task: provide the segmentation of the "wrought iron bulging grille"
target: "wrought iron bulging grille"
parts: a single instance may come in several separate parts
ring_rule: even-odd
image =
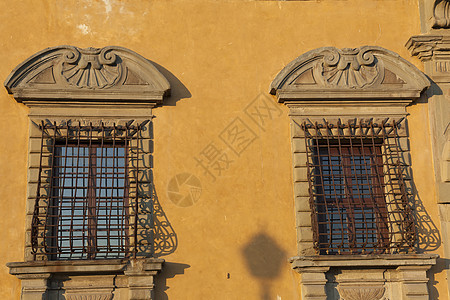
[[[148,121],[138,123],[130,121],[121,125],[114,123],[110,126],[106,126],[102,122],[98,126],[66,123],[61,125],[55,123],[43,122],[39,125],[42,132],[38,183],[32,223],[32,253],[36,259],[62,260],[73,259],[100,259],[134,257],[141,249],[142,244],[152,244],[148,241],[142,242],[142,232],[152,225],[141,221],[143,215],[151,215],[151,205],[142,205],[151,200],[151,191],[145,192],[146,187],[152,186],[146,170],[150,153],[149,149],[142,146],[150,137],[144,133]]]
[[[397,120],[384,119],[376,123],[372,120],[358,120],[354,119],[347,122],[337,121],[333,123],[326,120],[322,122],[304,122],[301,127],[305,135],[308,179],[315,251],[319,254],[370,254],[393,253],[414,251],[416,236],[413,215],[413,209],[408,192],[409,168],[405,160],[407,149],[407,134],[403,119]]]

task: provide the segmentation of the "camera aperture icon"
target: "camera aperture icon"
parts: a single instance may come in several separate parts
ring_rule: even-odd
[[[180,173],[175,176],[169,181],[167,189],[168,198],[176,205],[182,207],[188,207],[194,205],[199,199],[201,195],[202,189],[200,181],[195,175],[188,173]]]

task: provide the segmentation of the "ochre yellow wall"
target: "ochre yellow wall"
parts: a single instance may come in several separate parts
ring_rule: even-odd
[[[170,299],[264,299],[299,299],[298,275],[290,269],[287,259],[296,254],[296,240],[288,111],[284,105],[276,105],[282,112],[280,116],[268,122],[263,131],[252,123],[242,110],[258,96],[276,101],[267,94],[270,82],[285,65],[306,51],[322,46],[353,47],[376,45],[393,51],[420,67],[420,62],[411,58],[404,45],[410,36],[420,33],[418,2],[411,0],[359,0],[283,1],[129,0],[77,1],[26,0],[0,2],[0,79],[4,80],[15,66],[31,55],[47,47],[66,44],[82,47],[116,45],[131,49],[161,66],[172,85],[172,95],[167,106],[154,109],[154,174],[156,193],[164,211],[178,238],[178,247],[174,253],[163,257],[169,263],[157,283],[157,294],[162,300],[164,292]],[[0,242],[0,299],[19,299],[20,282],[8,273],[6,262],[23,260],[25,198],[26,194],[27,110],[4,91],[0,95]],[[415,105],[409,109],[414,173],[416,185],[425,207],[439,229],[439,222],[435,199],[426,103]],[[245,121],[258,137],[239,157],[235,155],[229,169],[214,181],[204,175],[194,159],[211,141],[224,148],[218,135],[237,117]],[[167,196],[167,184],[176,174],[184,172],[194,174],[200,179],[203,189],[199,201],[190,207],[178,207]],[[440,295],[447,295],[444,275],[437,274],[435,278]],[[248,262],[248,252],[259,260]]]

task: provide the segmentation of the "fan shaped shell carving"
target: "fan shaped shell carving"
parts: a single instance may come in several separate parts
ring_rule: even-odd
[[[383,297],[385,292],[385,288],[381,286],[382,287],[338,287],[338,291],[340,295],[342,300],[381,300]]]
[[[106,88],[115,85],[122,75],[122,65],[116,63],[117,56],[108,48],[101,49],[93,48],[88,48],[79,50],[75,49],[69,50],[63,55],[63,59],[61,65],[61,74],[70,85],[79,87],[80,88],[90,88],[94,89],[99,88]]]
[[[109,46],[102,48],[80,48],[73,46],[64,45],[55,47],[47,48],[35,54],[17,66],[8,77],[5,82],[5,86],[18,102],[38,101],[42,102],[51,101],[70,101],[81,100],[87,103],[105,104],[112,100],[132,104],[139,102],[152,106],[162,103],[164,98],[170,94],[170,85],[167,80],[151,62],[138,54],[126,48],[115,46]]]
[[[413,65],[392,51],[376,46],[364,46],[359,48],[350,48],[338,49],[334,47],[324,47],[312,50],[303,54],[292,61],[281,70],[271,84],[270,93],[277,96],[279,102],[308,101],[335,99],[343,99],[347,100],[356,99],[382,100],[386,99],[411,100],[420,97],[421,92],[431,84],[424,74]]]
[[[321,81],[325,85],[335,87],[361,88],[375,83],[377,79],[383,76],[384,72],[383,64],[375,63],[376,58],[370,52],[358,49],[344,49],[342,50],[334,49],[325,51],[322,61],[318,61],[315,65],[314,70],[314,77]]]

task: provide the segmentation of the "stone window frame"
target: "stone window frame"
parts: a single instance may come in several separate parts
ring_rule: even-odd
[[[67,299],[111,299],[116,296],[125,299],[152,299],[154,277],[162,268],[164,260],[152,257],[149,251],[144,251],[134,258],[117,259],[79,260],[75,261],[65,260],[49,261],[44,254],[36,258],[44,260],[36,260],[31,251],[31,227],[37,188],[41,132],[38,126],[42,121],[60,124],[69,122],[84,124],[113,124],[140,123],[153,120],[152,108],[163,103],[164,98],[170,95],[170,84],[151,62],[133,51],[122,47],[112,46],[101,48],[80,48],[72,46],[58,46],[45,49],[35,54],[17,66],[5,81],[5,87],[17,102],[25,104],[29,109],[29,137],[28,180],[26,210],[26,236],[24,262],[9,262],[10,273],[22,280],[22,299],[59,298],[62,292]],[[148,176],[151,176],[152,131],[150,124],[145,133],[149,142],[142,147],[149,154],[141,159],[148,167]],[[151,248],[151,242],[143,245],[147,250]],[[151,213],[145,216],[152,219]],[[148,187],[152,191],[152,187],[150,183]]]
[[[373,297],[380,300],[385,295],[390,299],[408,299],[413,296],[419,299],[428,299],[426,271],[436,263],[437,255],[410,253],[367,255],[319,255],[315,253],[310,204],[309,199],[305,137],[300,125],[306,122],[322,122],[329,119],[333,122],[365,119],[377,122],[387,118],[394,119],[407,118],[406,107],[415,101],[430,84],[426,76],[414,66],[394,52],[375,46],[364,46],[356,49],[349,48],[339,49],[332,47],[325,47],[312,50],[300,56],[288,64],[275,78],[270,87],[270,93],[276,96],[278,102],[288,106],[291,123],[291,138],[293,161],[294,197],[296,214],[297,244],[297,255],[290,259],[293,268],[301,274],[300,285],[303,299],[326,299],[340,296],[350,299],[358,299],[357,294]],[[399,142],[405,153],[402,158],[407,172],[410,161],[407,130]],[[362,270],[355,273],[355,268]]]
[[[137,239],[134,233],[145,233],[146,238],[151,236],[152,219],[151,215],[152,211],[151,152],[151,147],[152,140],[150,126],[150,120],[138,121],[131,119],[83,119],[74,117],[58,119],[54,118],[42,120],[45,116],[31,118],[30,131],[29,170],[28,185],[29,189],[28,200],[29,210],[33,210],[33,216],[27,215],[27,223],[31,221],[31,230],[27,229],[27,240],[31,239],[31,247],[27,244],[26,253],[31,253],[35,261],[44,260],[99,259],[103,258],[87,258],[98,254],[115,258],[126,257],[142,256],[151,257],[153,251],[150,243],[145,238]],[[73,182],[74,176],[78,182],[90,176],[78,174],[80,169],[89,167],[76,167],[76,171],[69,167],[77,175],[68,176],[55,174],[55,168],[66,170],[66,165],[57,166],[55,162],[59,154],[52,151],[66,144],[76,148],[78,143],[83,147],[90,147],[91,141],[98,150],[102,142],[108,143],[107,132],[112,131],[109,136],[118,135],[114,140],[116,145],[127,151],[123,153],[124,165],[122,169],[124,176],[128,178],[127,184],[122,187],[127,190],[123,203],[116,202],[114,209],[111,204],[110,210],[121,209],[129,211],[122,220],[122,228],[123,232],[111,241],[123,240],[122,250],[118,253],[109,253],[104,245],[100,249],[92,250],[90,245],[85,246],[81,252],[79,248],[80,242],[89,242],[89,236],[92,232],[97,233],[97,226],[87,230],[87,234],[81,237],[76,234],[79,230],[91,226],[84,223],[73,221],[69,224],[62,225],[62,221],[55,225],[56,217],[48,218],[49,205],[56,205],[48,203],[48,199],[73,203],[71,212],[80,211],[79,204],[83,201],[75,197],[81,190],[69,190],[69,195],[55,197],[56,182],[69,181]],[[65,231],[75,229],[70,236],[70,252],[67,244],[57,243],[60,236],[54,233],[59,231],[59,226],[63,226]],[[89,187],[85,197],[106,204],[105,210],[113,195],[106,197],[99,194],[93,199],[89,195]],[[103,230],[110,229],[109,222],[108,213],[102,221],[107,222],[103,226]],[[127,133],[135,133],[134,136],[125,135],[125,130],[114,128],[128,128]],[[64,217],[69,219],[75,214],[68,214],[66,209]],[[118,170],[111,171],[113,164],[110,164],[108,172],[114,172],[112,179]],[[112,232],[121,230],[113,225]],[[118,244],[112,249],[118,252]],[[81,161],[80,156],[72,161]],[[95,186],[92,190],[94,194],[97,189]],[[96,177],[102,179],[102,173]],[[91,209],[86,208],[88,215]],[[65,143],[59,145],[57,141]],[[102,161],[107,160],[104,155]],[[102,180],[107,180],[105,175]]]

